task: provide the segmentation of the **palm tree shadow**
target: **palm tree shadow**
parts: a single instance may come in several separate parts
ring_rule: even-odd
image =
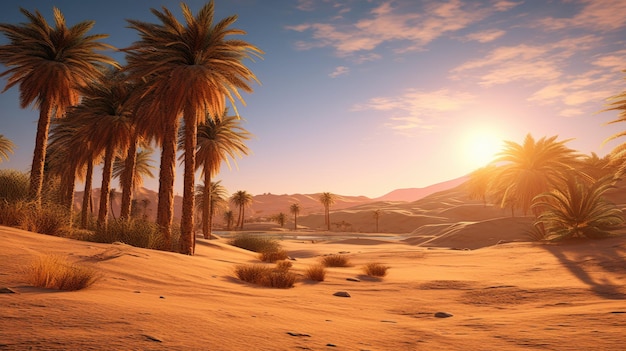
[[[571,241],[557,245],[545,245],[546,250],[556,257],[568,270],[582,282],[588,285],[595,294],[600,297],[613,300],[626,300],[626,287],[617,279],[626,275],[626,235],[621,235],[616,238],[596,240],[581,240]]]

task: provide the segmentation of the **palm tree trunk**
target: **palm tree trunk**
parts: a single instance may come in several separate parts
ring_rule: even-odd
[[[244,214],[245,209],[243,203],[241,206],[241,212],[240,210],[241,218],[240,230],[243,230],[244,220],[245,217]]]
[[[81,213],[81,227],[85,230],[87,227],[87,220],[89,213],[89,205],[91,197],[92,182],[93,174],[93,161],[90,159],[87,163],[87,168],[83,195]]]
[[[194,221],[195,180],[195,153],[197,134],[196,114],[191,111],[185,111],[184,116],[185,120],[184,127],[184,132],[185,136],[184,143],[184,176],[182,208],[180,245],[179,252],[183,254],[194,255],[195,240]]]
[[[69,224],[70,228],[72,227],[74,203],[74,192],[76,180],[76,167],[75,163],[72,167],[72,171],[70,176],[68,177],[67,184],[65,200],[66,200],[66,206],[68,210],[69,220]]]
[[[114,201],[114,196],[112,199],[110,196],[109,201],[110,211],[112,216],[115,221],[116,219],[116,217],[114,213],[114,209],[113,205]]]
[[[29,190],[30,197],[36,202],[37,206],[41,206],[41,195],[43,183],[44,168],[47,145],[51,116],[51,108],[48,101],[44,100],[41,104],[40,109],[40,114],[37,127],[35,146],[31,168]]]
[[[203,195],[202,222],[202,226],[204,238],[207,239],[211,239],[212,220],[213,210],[211,200],[211,193],[212,189],[211,182],[211,176],[210,171],[204,168],[204,185],[205,187]]]
[[[128,151],[126,157],[124,168],[121,179],[122,196],[121,200],[120,217],[122,219],[129,219],[131,211],[131,203],[133,190],[133,181],[135,170],[135,166],[137,155],[137,148],[136,135],[134,135]]]
[[[171,239],[171,227],[173,219],[174,205],[174,186],[175,174],[176,152],[176,139],[178,132],[178,125],[177,120],[173,119],[165,128],[162,144],[161,160],[159,176],[159,189],[157,209],[157,216],[156,220],[157,224],[160,228],[164,241],[164,249],[171,250],[172,246]]]
[[[109,197],[110,187],[110,182],[112,175],[112,167],[113,155],[114,151],[112,146],[108,146],[105,152],[104,162],[102,174],[102,181],[100,193],[100,197],[99,210],[97,222],[98,226],[106,227],[107,222],[108,208]]]

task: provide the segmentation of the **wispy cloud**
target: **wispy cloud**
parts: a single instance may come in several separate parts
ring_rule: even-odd
[[[465,40],[472,41],[477,41],[483,43],[491,42],[501,37],[506,34],[506,31],[499,29],[494,29],[490,30],[487,30],[479,32],[472,33],[464,37]]]
[[[341,75],[348,74],[350,70],[349,69],[348,67],[344,66],[339,66],[335,68],[333,72],[329,74],[329,77],[334,78],[335,78]]]
[[[465,92],[453,91],[449,89],[441,89],[433,91],[422,91],[414,89],[409,89],[397,96],[384,96],[371,98],[366,102],[361,104],[357,104],[352,107],[352,111],[363,111],[367,110],[380,111],[385,111],[389,117],[389,121],[384,125],[387,127],[397,131],[406,131],[412,129],[431,129],[435,127],[437,119],[449,112],[459,111],[475,103],[476,99],[474,95]]]
[[[580,0],[579,2],[583,4],[583,9],[571,17],[561,18],[548,17],[540,20],[539,24],[547,30],[553,30],[577,28],[591,28],[597,30],[609,31],[621,28],[626,24],[626,1],[620,0]]]
[[[338,56],[345,57],[368,51],[372,51],[384,43],[393,43],[392,50],[397,53],[424,49],[425,46],[441,36],[463,29],[473,23],[480,21],[496,11],[506,11],[517,4],[510,1],[497,1],[492,4],[465,3],[460,0],[451,0],[446,2],[434,1],[427,1],[419,9],[417,3],[413,1],[404,2],[394,1],[387,1],[372,9],[365,17],[352,22],[346,21],[307,23],[286,27],[288,29],[300,32],[312,32],[311,40],[303,40],[296,43],[296,49],[303,50],[322,47],[332,47]]]

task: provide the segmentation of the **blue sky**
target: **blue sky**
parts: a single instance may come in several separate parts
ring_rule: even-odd
[[[237,105],[246,129],[255,135],[248,145],[252,154],[238,161],[231,171],[224,165],[218,177],[231,193],[241,189],[253,194],[267,193],[280,194],[328,192],[344,195],[381,196],[394,189],[420,187],[460,177],[481,166],[499,149],[502,140],[521,142],[528,132],[536,138],[558,135],[560,140],[574,138],[567,145],[588,155],[591,151],[603,156],[624,139],[601,145],[606,138],[626,128],[623,124],[605,125],[618,115],[613,112],[597,113],[605,107],[607,98],[626,89],[623,71],[626,67],[626,0],[502,0],[396,1],[258,0],[215,0],[216,20],[235,13],[240,17],[233,27],[248,31],[244,39],[265,51],[263,59],[247,63],[262,83],[254,86],[254,94],[243,95],[248,106]],[[18,6],[42,12],[50,20],[54,5],[63,12],[69,25],[88,19],[96,22],[91,34],[105,33],[111,36],[104,41],[117,47],[126,47],[139,37],[127,27],[126,19],[157,22],[149,9],[164,6],[180,16],[179,1],[118,0],[98,1],[3,0],[0,4],[0,23],[24,22]],[[32,157],[38,111],[19,108],[17,87],[0,95],[0,132],[18,144],[14,155],[0,167],[28,170]],[[205,1],[186,1],[195,12]],[[146,180],[147,187],[157,190],[157,180]],[[108,53],[123,63],[123,54]],[[182,177],[177,177],[177,189],[181,193]]]

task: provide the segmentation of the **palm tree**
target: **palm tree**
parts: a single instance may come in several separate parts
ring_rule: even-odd
[[[3,158],[6,160],[10,159],[9,158],[9,153],[13,153],[14,143],[9,139],[0,134],[0,162],[1,164]]]
[[[494,179],[494,193],[498,194],[501,207],[510,206],[520,208],[525,216],[531,206],[532,200],[535,196],[548,191],[564,183],[568,172],[575,171],[579,164],[578,153],[564,145],[571,140],[556,141],[557,136],[536,140],[528,133],[522,145],[509,141],[505,141],[505,146],[494,162],[504,164],[499,167],[497,175]]]
[[[146,198],[145,198],[141,200],[143,211],[143,218],[146,219],[147,219],[147,209],[150,203],[150,200]]]
[[[607,201],[603,196],[609,189],[613,188],[617,179],[609,175],[590,185],[573,176],[568,177],[563,190],[556,189],[538,196],[534,199],[533,207],[540,207],[543,211],[538,217],[535,225],[542,225],[545,230],[546,235],[543,239],[550,240],[558,240],[576,237],[598,238],[610,235],[610,230],[615,229],[624,223],[623,212],[613,204]]]
[[[117,70],[111,70],[99,80],[94,82],[88,87],[82,89],[85,96],[79,105],[72,110],[84,121],[80,133],[85,135],[93,143],[93,149],[104,155],[104,163],[102,169],[102,181],[97,222],[99,226],[106,226],[108,214],[108,204],[113,162],[122,150],[127,150],[134,141],[135,127],[133,116],[134,111],[130,97],[130,91],[132,87],[123,75]]]
[[[325,211],[325,224],[327,227],[328,232],[330,229],[330,206],[334,205],[335,199],[335,195],[334,195],[329,192],[323,192],[319,197],[319,201],[323,204]]]
[[[272,219],[278,223],[281,227],[281,228],[284,227],[285,221],[286,223],[286,217],[285,213],[281,212],[280,213],[272,217]]]
[[[138,81],[149,77],[149,83],[144,94],[152,96],[140,115],[152,120],[155,115],[166,126],[172,127],[166,131],[174,134],[162,139],[163,154],[170,158],[161,160],[169,164],[161,166],[168,168],[165,179],[160,179],[164,191],[172,192],[174,179],[169,170],[175,166],[175,146],[178,118],[181,113],[184,121],[184,155],[183,208],[181,220],[181,230],[180,253],[193,254],[193,233],[195,153],[198,124],[204,122],[206,112],[214,118],[224,111],[227,98],[233,107],[236,99],[244,103],[239,91],[253,92],[249,82],[257,80],[254,74],[243,64],[242,60],[260,56],[262,52],[254,46],[242,40],[227,38],[233,35],[243,35],[245,31],[229,28],[236,20],[238,16],[230,16],[214,24],[214,4],[212,0],[201,8],[195,17],[187,5],[181,4],[185,25],[180,23],[165,6],[161,12],[152,8],[152,12],[163,24],[152,24],[129,19],[130,26],[139,32],[141,39],[127,49],[128,70]],[[171,215],[166,219],[160,218],[159,222],[167,232],[171,224]],[[158,213],[162,216],[172,212],[171,207],[168,213]]]
[[[144,148],[137,151],[132,146],[137,144],[131,142],[131,148],[124,158],[116,157],[113,164],[112,177],[118,179],[122,188],[122,197],[120,213],[120,218],[125,219],[130,218],[131,200],[133,192],[142,186],[144,177],[154,178],[152,171],[154,167],[151,165],[152,159],[152,149],[148,148]]]
[[[225,210],[228,206],[227,195],[227,191],[225,187],[221,185],[221,181],[211,182],[211,186],[207,187],[204,183],[196,186],[196,208],[202,211],[203,220],[202,221],[204,228],[205,222],[208,227],[208,233],[203,229],[204,239],[211,239],[211,232],[213,216],[218,209]],[[205,214],[205,210],[207,211],[206,215],[206,219],[204,218]],[[206,200],[210,201],[207,206]],[[205,192],[209,192],[208,196]]]
[[[94,25],[94,21],[85,21],[68,28],[60,10],[54,7],[53,11],[55,26],[50,26],[39,12],[32,13],[22,8],[21,13],[30,21],[19,25],[0,24],[0,32],[4,33],[9,40],[8,44],[0,45],[0,63],[10,68],[0,74],[0,77],[9,76],[7,84],[3,92],[19,84],[21,108],[25,108],[33,103],[40,111],[30,176],[30,196],[40,204],[49,125],[53,114],[58,118],[62,117],[70,106],[76,105],[79,101],[79,89],[89,84],[100,76],[101,68],[108,64],[118,66],[113,59],[97,52],[114,47],[98,41],[108,36],[103,34],[86,35]]]
[[[493,163],[478,169],[470,173],[468,181],[466,183],[468,190],[470,199],[478,199],[482,201],[485,208],[487,204],[487,198],[488,196],[496,176],[498,172],[498,167]]]
[[[220,166],[224,161],[230,169],[229,157],[234,161],[236,157],[241,157],[248,154],[249,150],[244,142],[250,139],[251,134],[240,125],[241,118],[234,116],[228,116],[228,111],[226,108],[219,117],[214,119],[206,112],[204,123],[198,126],[196,152],[196,169],[202,167],[202,171],[205,185],[212,185],[211,178],[219,172]],[[203,191],[202,194],[206,197],[201,200],[205,205],[202,209],[202,230],[205,238],[210,238],[211,234],[211,213],[209,206],[213,203],[211,199],[212,191]],[[179,140],[179,148],[184,148],[184,136],[182,132]]]
[[[298,226],[297,225],[297,219],[301,209],[299,203],[292,203],[290,207],[290,213],[294,215],[294,231],[297,231]]]
[[[117,192],[115,188],[111,188],[109,194],[109,202],[111,214],[114,220],[116,219],[114,212],[113,203],[117,197]]]
[[[234,214],[232,210],[229,210],[224,212],[223,217],[226,223],[226,230],[229,231],[233,228],[232,227],[234,220]]]
[[[376,209],[378,210],[373,211],[373,216],[375,220],[376,224],[376,233],[380,232],[379,231],[379,219],[381,214],[381,210],[380,209]]]
[[[246,207],[250,205],[253,201],[253,196],[245,191],[241,190],[231,196],[230,202],[234,205],[239,208],[239,213],[237,222],[236,226],[243,230],[243,226],[245,217],[244,211]]]

